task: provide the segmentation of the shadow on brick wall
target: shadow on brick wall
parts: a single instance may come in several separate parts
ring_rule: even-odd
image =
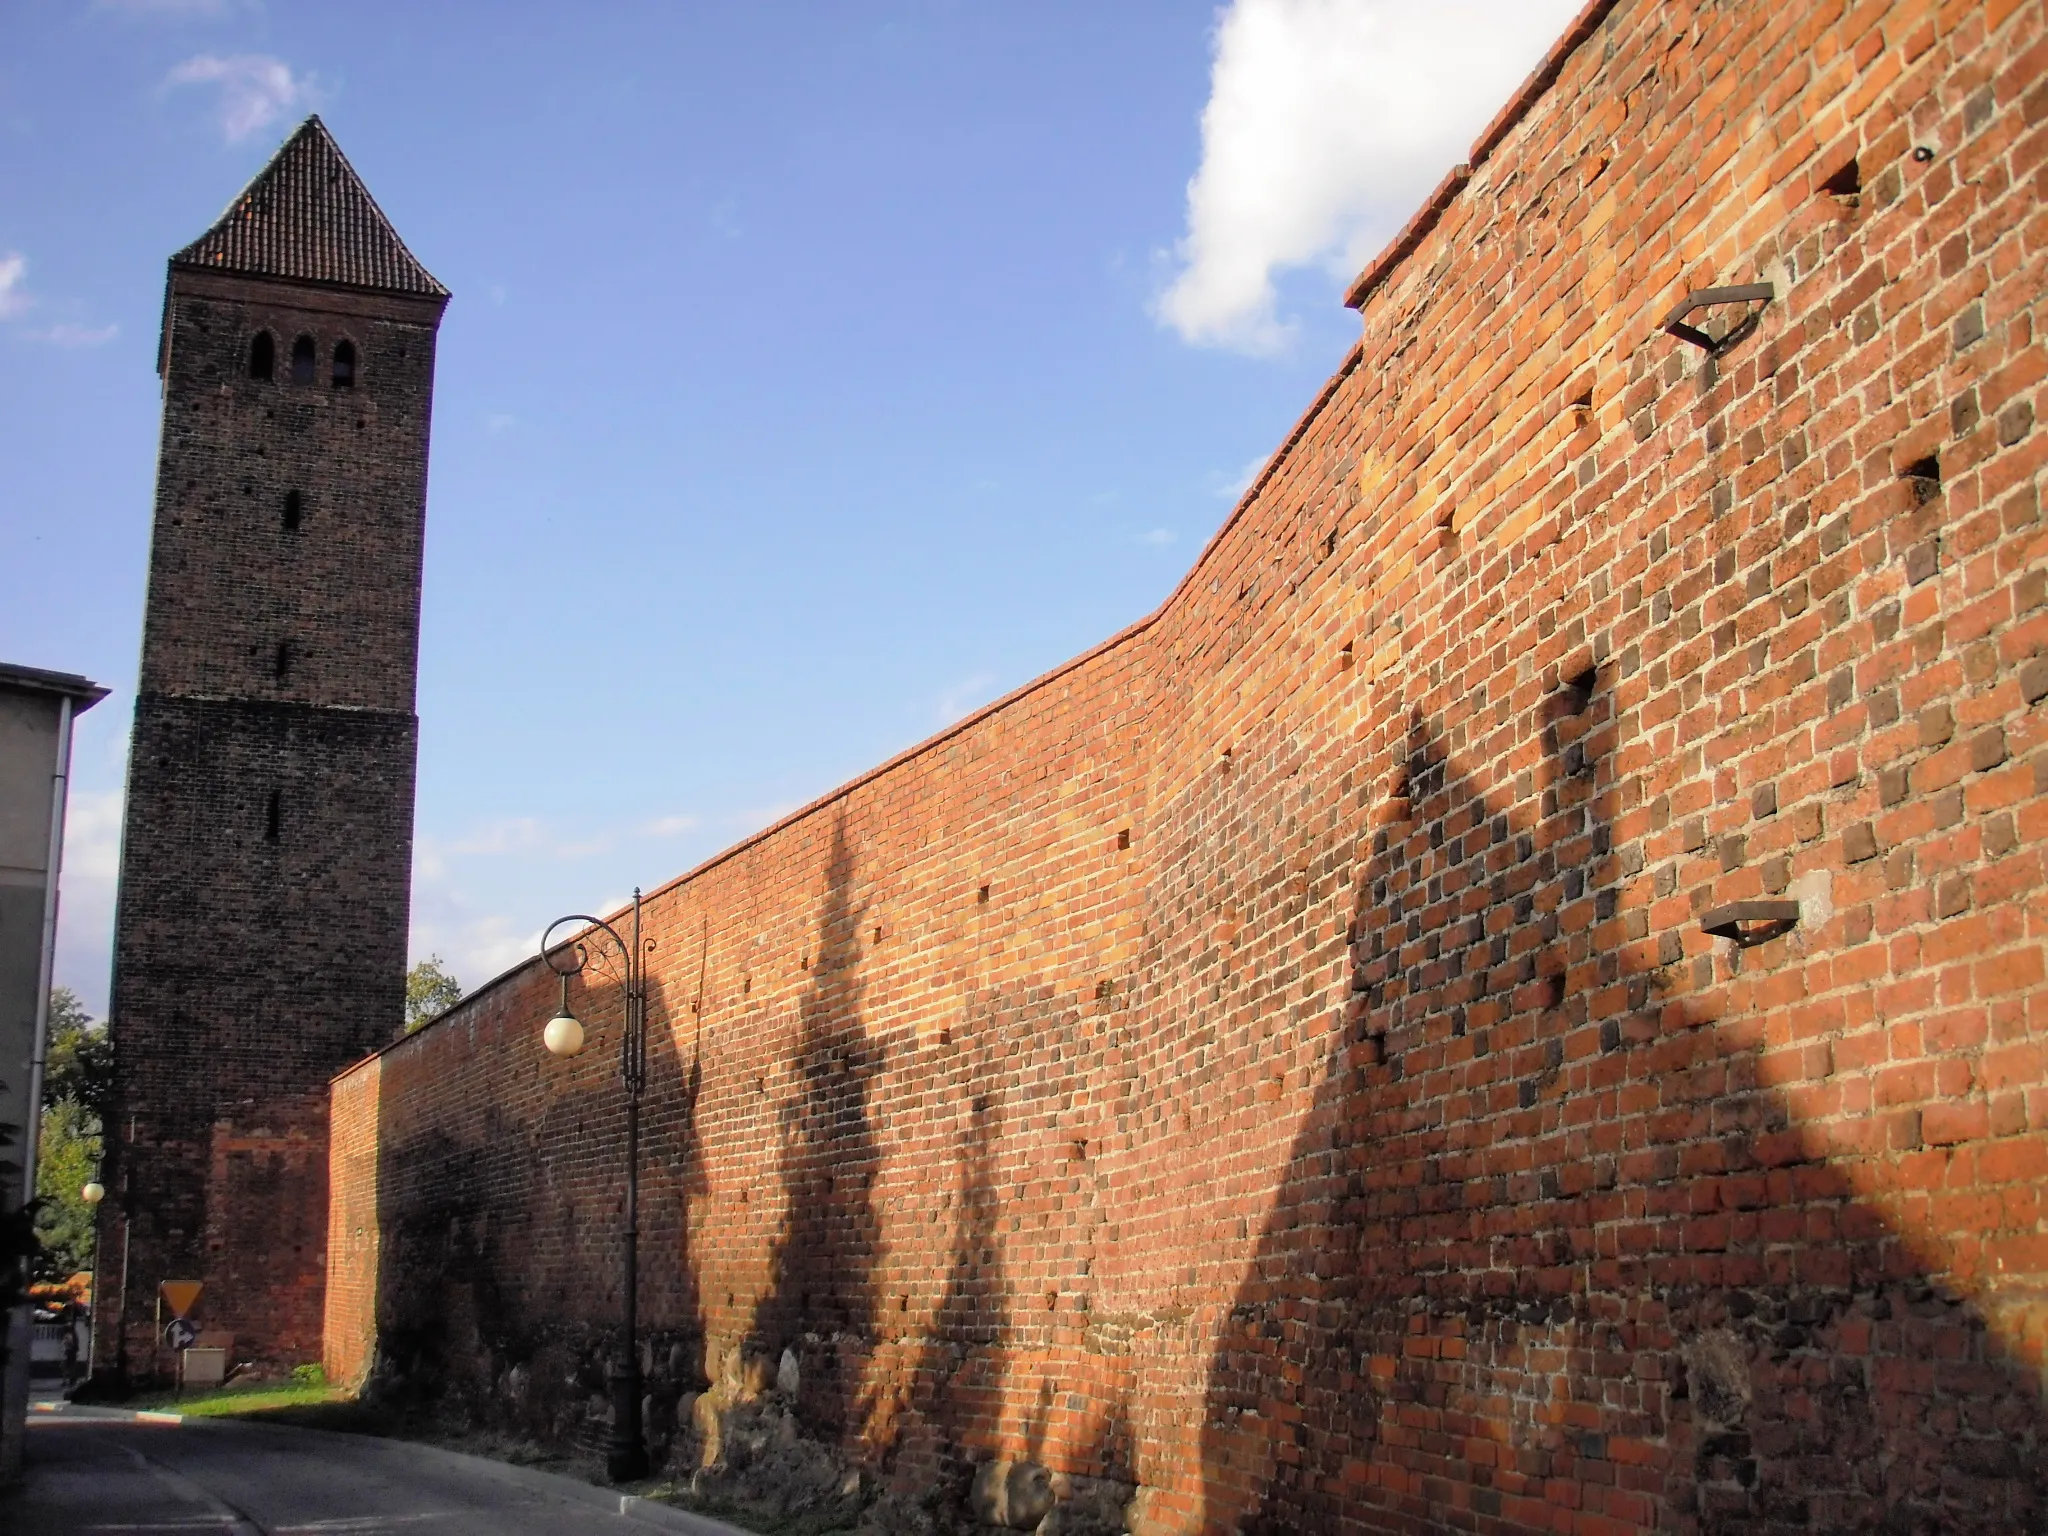
[[[881,1161],[868,1111],[873,1081],[883,1068],[883,1046],[867,1038],[862,1012],[867,905],[857,898],[857,861],[843,804],[834,825],[812,954],[812,973],[799,1002],[798,1037],[793,1058],[799,1089],[778,1114],[776,1168],[788,1212],[771,1264],[772,1285],[756,1309],[745,1348],[765,1351],[772,1365],[787,1348],[800,1365],[799,1417],[808,1432],[833,1441],[858,1417],[860,1383],[875,1333],[877,1302],[873,1286],[880,1232],[870,1192]]]
[[[1611,705],[1601,690],[1567,688],[1546,701],[1533,796],[1463,775],[1430,721],[1412,721],[1403,808],[1375,831],[1355,902],[1352,1005],[1327,1043],[1321,1080],[1212,1359],[1203,1424],[1204,1529],[1242,1532],[1551,1529],[1574,1517],[1603,1530],[2001,1532],[2036,1529],[2048,1507],[2039,1388],[2001,1349],[1972,1305],[1922,1272],[1880,1211],[1856,1199],[1847,1172],[1799,1148],[1795,1117],[1780,1093],[1758,1086],[1754,1037],[1685,1004],[1720,985],[1709,955],[1631,970],[1616,915],[1624,877],[1612,847]],[[1718,962],[1722,969],[1797,964],[1783,942]]]
[[[573,1068],[544,1055],[538,1035],[553,994],[540,979],[479,1004],[483,1013],[445,1020],[415,1054],[392,1057],[407,1074],[457,1075],[489,1066],[508,1046],[492,1034],[509,1031],[516,1072],[546,1075],[537,1116],[526,1120],[498,1094],[470,1095],[467,1114],[421,1132],[409,1122],[416,1100],[395,1083],[379,1098],[376,1191],[381,1248],[376,1277],[376,1353],[365,1390],[383,1402],[427,1408],[445,1421],[594,1449],[602,1447],[609,1417],[605,1371],[618,1346],[623,1270],[623,1087],[616,1062],[624,995],[613,972],[593,966],[575,1003],[591,1032],[586,1058]],[[640,1302],[642,1358],[655,1408],[649,1428],[666,1441],[679,1399],[703,1385],[704,1321],[694,1268],[688,1261],[687,1197],[705,1184],[694,1125],[701,1066],[668,1025],[669,1000],[658,978],[649,985],[650,1034],[641,1162]],[[605,1203],[595,1211],[572,1194],[595,1160]]]

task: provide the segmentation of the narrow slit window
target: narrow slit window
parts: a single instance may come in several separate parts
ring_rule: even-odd
[[[281,807],[281,792],[275,789],[270,792],[267,804],[265,828],[265,839],[273,843],[279,841],[280,835]]]
[[[315,370],[315,345],[311,335],[301,335],[293,343],[291,361],[292,383],[297,384],[310,384],[314,382]]]
[[[356,376],[356,351],[351,341],[342,340],[337,342],[334,349],[332,365],[332,386],[337,389],[353,388]]]
[[[300,492],[295,489],[287,492],[283,503],[282,522],[284,530],[288,532],[295,532],[299,530],[302,519],[302,500]]]
[[[253,379],[268,381],[272,379],[274,373],[275,343],[267,330],[256,334],[251,341],[248,364],[248,375]]]
[[[293,658],[291,643],[287,641],[280,641],[276,647],[275,660],[275,677],[280,682],[288,680]]]

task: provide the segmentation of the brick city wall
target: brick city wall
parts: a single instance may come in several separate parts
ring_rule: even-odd
[[[2042,1388],[2048,1336],[2048,999],[2041,954],[2048,800],[2048,583],[2039,506],[2048,33],[2041,4],[1595,4],[1358,289],[1364,338],[1170,602],[1135,629],[654,894],[647,907],[654,995],[640,1287],[656,1444],[713,1491],[767,1465],[761,1498],[898,1499],[873,1529],[929,1529],[959,1505],[1025,1527],[1046,1474],[1066,1511],[1145,1531],[2021,1531],[2048,1517]],[[594,1047],[566,1064],[539,1047],[554,987],[529,966],[337,1081],[328,1359],[381,1389],[431,1391],[483,1421],[572,1442],[601,1422],[602,1347],[619,1301],[618,988],[577,984]],[[1776,298],[1713,360],[1657,327],[1688,289],[1768,280]],[[1798,928],[1746,951],[1701,931],[1708,908],[1765,896],[1798,900]]]
[[[164,411],[141,676],[130,757],[111,1013],[117,1083],[100,1227],[102,1250],[125,1258],[103,1281],[98,1363],[152,1376],[170,1370],[155,1299],[162,1280],[203,1281],[196,1322],[235,1337],[235,1358],[277,1367],[320,1358],[326,1264],[328,1078],[391,1036],[402,1020],[417,729],[413,713],[428,426],[439,302],[173,269],[164,320]],[[315,340],[313,377],[294,380],[291,349],[301,334]],[[342,339],[357,349],[354,380],[337,388],[331,358]],[[272,336],[272,377],[250,376],[252,338]]]

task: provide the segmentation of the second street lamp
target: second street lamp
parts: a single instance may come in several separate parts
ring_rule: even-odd
[[[577,913],[557,919],[543,934],[540,956],[561,981],[560,1009],[545,1027],[543,1040],[550,1053],[565,1057],[579,1055],[585,1044],[585,1030],[569,1008],[569,978],[583,971],[592,958],[586,942],[601,934],[608,936],[623,962],[624,1012],[620,1060],[626,1095],[626,1174],[624,1207],[622,1340],[619,1356],[607,1373],[612,1397],[612,1424],[607,1450],[607,1474],[615,1483],[645,1478],[650,1468],[642,1425],[642,1384],[637,1336],[637,1270],[639,1114],[646,1067],[645,966],[641,936],[641,893],[634,889],[631,943],[601,918]],[[551,949],[551,935],[571,923],[584,925],[584,935]],[[602,954],[599,962],[609,968],[610,955]]]

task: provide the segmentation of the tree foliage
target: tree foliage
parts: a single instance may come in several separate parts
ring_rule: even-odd
[[[91,1019],[70,988],[58,987],[52,990],[49,1011],[49,1030],[43,1096],[45,1108],[63,1099],[74,1099],[96,1119],[103,1121],[109,1109],[112,1086],[113,1056],[111,1039],[105,1027]]]
[[[432,955],[413,966],[407,973],[404,1033],[410,1034],[458,1002],[464,993],[459,981],[447,971],[440,956]]]
[[[59,987],[51,993],[38,1160],[35,1229],[41,1247],[35,1266],[39,1278],[60,1279],[92,1266],[95,1213],[80,1193],[100,1165],[104,1119],[110,1108],[112,1085],[112,1044],[104,1025],[92,1020],[71,990]]]

